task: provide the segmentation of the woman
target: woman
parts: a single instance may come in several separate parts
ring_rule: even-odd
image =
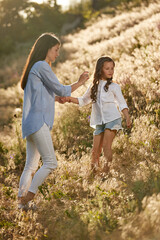
[[[23,113],[22,122],[22,132],[23,138],[26,138],[26,161],[24,169],[20,179],[18,198],[19,200],[19,208],[26,209],[27,203],[33,199],[36,193],[38,188],[44,181],[51,171],[57,167],[57,162],[50,133],[54,121],[55,101],[60,101],[59,96],[70,96],[73,91],[86,82],[88,78],[88,72],[84,72],[79,78],[79,80],[71,85],[65,86],[60,83],[51,68],[51,63],[55,61],[59,54],[60,42],[56,36],[50,33],[44,33],[37,39],[32,48],[28,57],[21,79],[21,86],[24,91]],[[40,157],[41,155],[43,165],[36,173]]]

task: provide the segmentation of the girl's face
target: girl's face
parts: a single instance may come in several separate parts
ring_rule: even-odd
[[[108,61],[104,62],[102,70],[102,80],[106,80],[108,78],[112,78],[114,73],[114,63],[112,62],[106,62]]]
[[[61,45],[57,44],[56,45],[49,49],[47,55],[46,54],[46,59],[45,59],[48,63],[51,62],[55,62],[56,59],[59,55],[60,46]]]

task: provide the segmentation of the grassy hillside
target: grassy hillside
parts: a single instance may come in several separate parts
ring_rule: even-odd
[[[65,60],[58,63],[56,67],[56,74],[63,83],[69,84],[75,81],[83,70],[88,70],[92,74],[96,59],[102,55],[110,55],[116,62],[114,81],[120,84],[124,95],[129,107],[133,125],[132,130],[128,131],[123,122],[124,132],[119,133],[115,139],[113,149],[113,161],[110,174],[106,176],[101,174],[101,168],[97,175],[93,176],[90,171],[90,161],[92,142],[92,130],[89,126],[89,119],[91,107],[79,108],[71,104],[56,105],[56,116],[55,123],[52,133],[53,140],[59,165],[56,171],[51,174],[45,183],[40,189],[35,201],[39,207],[36,212],[30,211],[26,213],[17,211],[17,198],[18,184],[25,160],[25,142],[21,137],[21,117],[22,93],[17,85],[7,90],[1,89],[4,96],[0,94],[2,100],[7,98],[13,101],[12,109],[16,107],[15,116],[0,134],[0,239],[21,239],[88,240],[160,240],[160,165],[159,161],[160,137],[159,125],[160,113],[159,107],[160,91],[159,85],[160,75],[160,3],[156,2],[147,8],[141,7],[128,12],[111,17],[103,15],[85,29],[65,37],[62,52]],[[83,94],[91,80],[87,84],[76,91],[72,96],[79,96]],[[103,156],[101,156],[101,165],[103,165]]]

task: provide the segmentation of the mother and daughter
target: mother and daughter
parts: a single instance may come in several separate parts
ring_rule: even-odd
[[[52,70],[51,63],[55,61],[59,54],[60,46],[61,45],[59,40],[54,34],[48,33],[44,33],[37,39],[32,48],[29,55],[21,77],[21,86],[24,91],[23,111],[22,122],[22,132],[23,138],[26,138],[26,161],[24,169],[20,179],[18,197],[18,205],[19,209],[28,209],[28,204],[34,197],[39,187],[45,180],[51,171],[57,167],[57,162],[50,132],[53,126],[55,109],[55,100],[60,103],[69,102],[79,104],[79,106],[83,106],[92,102],[91,126],[95,127],[93,142],[92,161],[92,168],[93,168],[99,165],[99,158],[103,147],[104,155],[107,161],[105,171],[109,171],[109,164],[112,159],[112,151],[111,149],[112,143],[117,131],[122,128],[121,123],[121,116],[118,110],[115,102],[117,101],[119,108],[123,113],[126,119],[127,126],[130,127],[131,123],[128,112],[128,108],[121,92],[120,86],[112,81],[115,65],[112,59],[108,57],[101,57],[97,62],[94,76],[93,83],[82,97],[78,98],[74,98],[70,96],[72,92],[85,83],[89,78],[88,72],[86,71],[80,75],[79,80],[70,85],[65,85],[61,84]],[[38,169],[40,156],[42,160],[42,166]]]

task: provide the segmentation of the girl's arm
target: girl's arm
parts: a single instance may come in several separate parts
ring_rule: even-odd
[[[67,97],[68,100],[67,101],[75,104],[79,104],[78,98],[72,97]]]
[[[59,101],[57,102],[61,103],[65,103],[67,102],[71,103],[69,102],[76,104],[77,104],[81,107],[89,104],[91,101],[90,95],[91,85],[89,87],[82,97],[77,97],[79,98],[67,96],[68,97],[60,97]]]
[[[60,101],[61,99],[62,103],[69,102],[76,104],[77,104],[81,107],[82,107],[89,104],[91,101],[90,95],[91,85],[89,87],[82,97],[74,98],[76,97],[60,97]]]
[[[132,123],[131,122],[130,118],[127,104],[123,96],[120,86],[118,85],[119,84],[115,85],[115,93],[114,91],[115,97],[119,106],[120,111],[122,112],[126,120],[126,124],[128,128],[130,128]]]
[[[122,111],[123,114],[126,120],[126,124],[128,128],[130,128],[132,123],[131,122],[128,110],[128,108],[124,108]]]

